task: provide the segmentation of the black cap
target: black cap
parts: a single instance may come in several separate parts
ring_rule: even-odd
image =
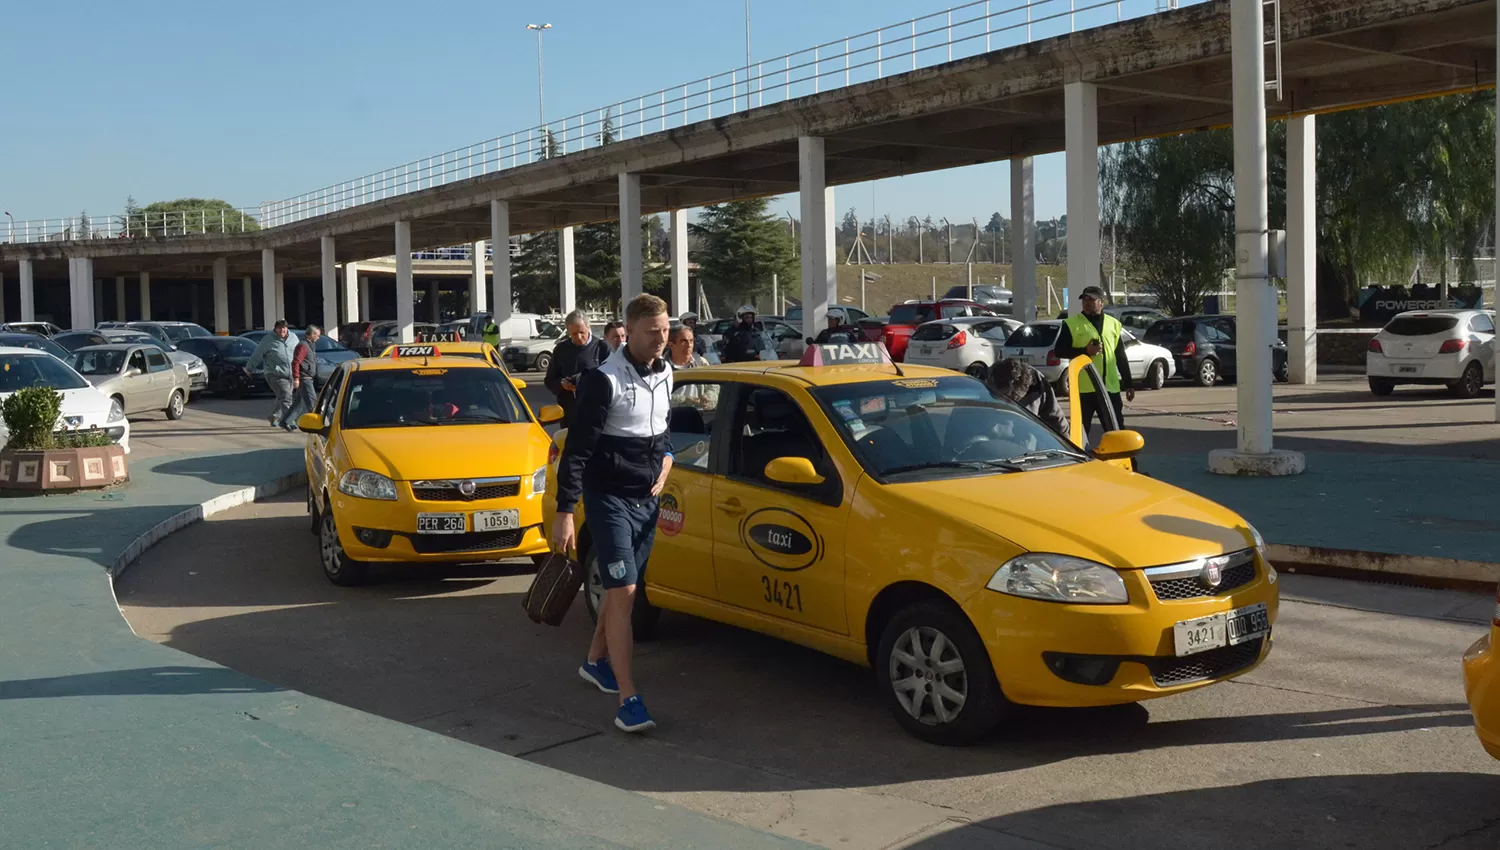
[[[1093,297],[1101,300],[1105,300],[1105,294],[1101,287],[1097,286],[1087,286],[1080,292],[1080,299],[1088,297]]]

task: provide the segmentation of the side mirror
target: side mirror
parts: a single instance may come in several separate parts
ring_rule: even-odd
[[[320,414],[314,413],[301,414],[297,422],[297,426],[300,431],[307,433],[321,433],[325,428],[325,420]]]
[[[1132,457],[1141,451],[1144,445],[1143,436],[1138,432],[1131,430],[1118,430],[1104,433],[1094,451],[1095,456],[1103,460],[1126,459]]]
[[[137,367],[128,367],[125,372],[125,377],[133,377],[143,375],[143,370]]]
[[[524,391],[528,384],[522,379],[512,377],[511,382],[514,388],[519,391]]]
[[[772,460],[765,467],[764,474],[767,479],[783,484],[807,486],[820,484],[826,479],[818,473],[809,459],[802,457],[781,457]]]
[[[553,404],[542,407],[538,414],[539,421],[544,425],[562,421],[564,417],[564,410],[558,405]]]

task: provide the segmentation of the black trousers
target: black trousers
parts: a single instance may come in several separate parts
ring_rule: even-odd
[[[1098,416],[1102,429],[1105,423],[1103,412],[1100,407],[1100,397],[1097,392],[1085,393],[1080,393],[1080,400],[1082,419],[1083,436],[1087,439],[1092,427],[1093,420]],[[1107,393],[1119,427],[1124,428],[1123,407],[1123,401],[1120,393]]]

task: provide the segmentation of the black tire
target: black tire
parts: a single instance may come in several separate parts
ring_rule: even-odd
[[[1053,385],[1055,391],[1058,395],[1065,396],[1069,393],[1070,385],[1069,373],[1065,370],[1057,381]]]
[[[632,613],[632,631],[635,639],[645,641],[653,639],[656,633],[661,610],[650,604],[647,596],[644,576],[636,588]],[[593,547],[589,547],[583,561],[585,573],[584,591],[585,603],[592,622],[598,624],[598,613],[596,595],[602,591],[597,556]]]
[[[1382,397],[1391,395],[1395,387],[1394,381],[1388,378],[1370,377],[1368,379],[1369,389],[1373,395]]]
[[[1456,381],[1448,385],[1450,393],[1457,398],[1466,399],[1471,399],[1478,396],[1483,387],[1483,368],[1478,362],[1471,362],[1464,370],[1460,378]]]
[[[340,586],[356,586],[364,583],[368,580],[369,564],[349,558],[344,551],[339,538],[331,507],[327,507],[321,514],[321,520],[319,528],[320,546],[320,560],[325,575],[331,583]]]
[[[543,352],[537,356],[534,366],[534,371],[542,372],[546,372],[550,366],[551,358],[551,354],[547,352]]]
[[[885,701],[898,722],[911,734],[927,742],[949,746],[969,745],[990,733],[1003,717],[1009,704],[1003,695],[983,643],[965,615],[948,601],[922,600],[902,609],[884,626],[875,660],[876,675]],[[931,668],[929,658],[920,658],[909,649],[918,645],[928,652],[936,648],[936,635],[942,635],[944,647],[938,654],[938,663],[951,664],[956,660],[960,669],[946,673]],[[933,695],[938,694],[946,713],[952,700],[934,689],[942,687],[963,697],[955,713],[942,720]],[[912,694],[894,683],[907,682],[923,689]],[[895,678],[896,674],[909,671],[910,675]]]
[[[1210,387],[1214,386],[1218,378],[1218,365],[1216,361],[1211,358],[1206,358],[1199,363],[1196,379],[1196,382],[1203,387]]]
[[[186,399],[183,391],[177,390],[171,396],[164,412],[169,420],[176,421],[182,419],[185,413]]]
[[[1279,366],[1275,368],[1273,377],[1275,381],[1282,382],[1289,382],[1290,378],[1289,360],[1284,360]]]
[[[986,381],[989,369],[984,363],[977,361],[968,366],[965,370],[965,374],[978,380]]]
[[[1144,384],[1145,388],[1152,390],[1160,390],[1164,385],[1166,380],[1167,368],[1165,362],[1161,360],[1157,360],[1151,364],[1146,375]]]

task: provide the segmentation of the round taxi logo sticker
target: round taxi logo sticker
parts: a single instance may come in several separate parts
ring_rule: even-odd
[[[805,519],[790,511],[779,508],[764,508],[751,513],[740,525],[740,540],[763,565],[780,571],[793,572],[808,568],[821,559],[824,547],[823,540]]]
[[[681,531],[684,525],[685,517],[676,496],[670,493],[664,493],[660,498],[658,514],[658,529],[668,536],[675,536]]]

